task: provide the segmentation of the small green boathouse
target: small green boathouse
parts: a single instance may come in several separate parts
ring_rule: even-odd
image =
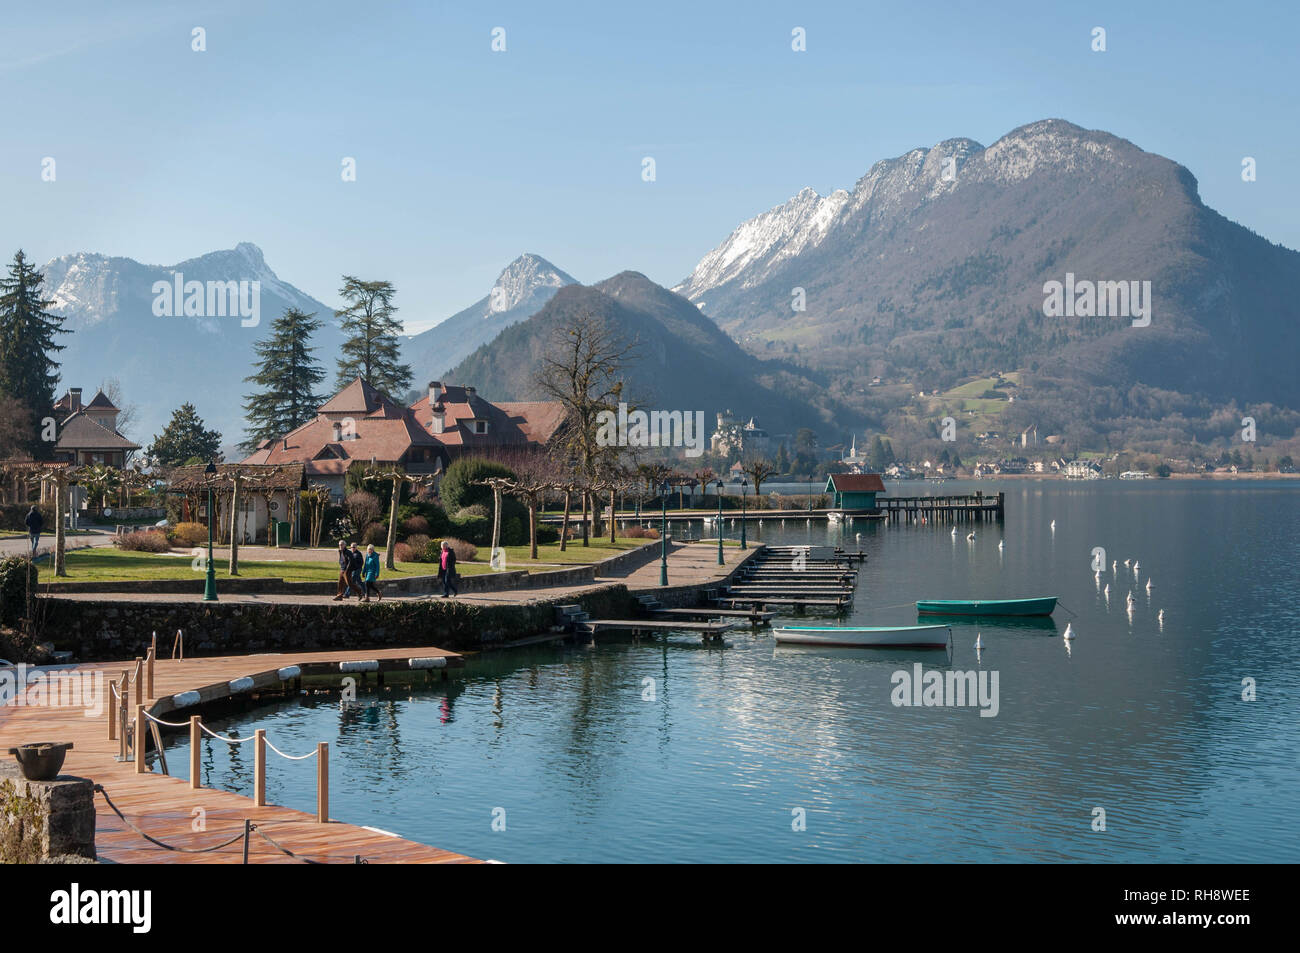
[[[879,474],[834,473],[829,475],[824,492],[831,496],[831,509],[856,511],[867,510],[873,511],[877,509],[877,495],[886,493],[886,489]]]

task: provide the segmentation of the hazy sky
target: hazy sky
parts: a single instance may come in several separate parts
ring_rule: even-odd
[[[631,268],[671,287],[742,220],[782,202],[801,188],[850,188],[874,161],[964,135],[987,145],[1020,124],[1052,116],[1106,130],[1185,164],[1197,176],[1205,203],[1276,242],[1300,248],[1300,133],[1297,129],[1296,4],[1150,3],[672,3],[387,3],[15,3],[5,0],[0,35],[0,88],[6,108],[0,138],[0,257],[21,246],[37,262],[81,250],[168,264],[244,241],[256,242],[279,277],[332,304],[342,273],[393,280],[408,329],[421,329],[484,296],[503,265],[524,251],[537,252],[586,283]],[[1241,181],[1242,157],[1257,159],[1258,181]],[[341,182],[342,158],[356,158],[357,181]],[[57,181],[41,181],[42,158],[56,158]],[[1091,31],[1106,28],[1107,52],[1092,52]],[[791,51],[793,28],[806,30],[807,52]],[[506,52],[491,51],[493,28],[505,28]],[[656,182],[641,180],[645,156],[656,159]],[[206,30],[206,52],[191,50],[194,27]]]

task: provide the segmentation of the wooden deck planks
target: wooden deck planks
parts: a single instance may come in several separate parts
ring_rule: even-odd
[[[107,715],[86,719],[81,708],[0,706],[0,750],[25,742],[49,740],[73,741],[63,773],[94,779],[135,826],[170,845],[203,848],[242,834],[245,818],[251,819],[285,848],[314,861],[352,864],[356,854],[373,863],[478,863],[474,858],[337,821],[318,825],[314,815],[277,806],[255,807],[250,796],[208,788],[191,790],[188,780],[152,773],[135,775],[135,764],[115,762],[119,742],[107,739]],[[446,656],[450,665],[463,661],[459,655],[436,648],[420,648],[289,653],[157,661],[154,692],[157,699],[282,667],[363,659],[396,660]],[[122,822],[98,793],[95,797],[97,850],[102,860],[119,863],[242,863],[242,840],[210,853],[192,854],[169,851],[149,843]],[[250,863],[302,863],[285,855],[254,833],[250,839]],[[105,685],[134,663],[113,662],[71,666],[68,671],[103,673]],[[191,830],[196,806],[205,811],[206,831]],[[179,711],[167,720],[187,720],[188,711]],[[269,771],[279,758],[272,752]]]

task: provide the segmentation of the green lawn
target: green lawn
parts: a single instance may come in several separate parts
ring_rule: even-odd
[[[192,579],[203,580],[203,570],[193,568],[194,557],[189,554],[171,555],[124,551],[109,547],[69,551],[65,558],[68,582]],[[529,546],[506,546],[506,570],[530,569],[545,571],[547,564],[580,565],[597,561],[636,547],[646,541],[634,539],[620,540],[612,545],[606,540],[592,540],[588,548],[579,541],[570,541],[567,551],[561,553],[557,544],[539,546],[539,559],[529,560]],[[334,581],[339,573],[333,559],[327,561],[289,560],[282,561],[240,559],[239,578],[278,578],[288,581]],[[395,571],[381,568],[381,581],[410,576],[437,575],[437,563],[397,562]],[[459,563],[457,569],[463,576],[494,572],[488,562],[489,548],[481,547],[476,561]],[[217,579],[229,579],[228,559],[218,554],[214,561]],[[46,582],[53,578],[46,573]]]

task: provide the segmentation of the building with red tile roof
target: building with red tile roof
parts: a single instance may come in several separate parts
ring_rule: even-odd
[[[400,405],[359,377],[320,407],[316,418],[279,439],[263,441],[242,463],[267,465],[302,463],[306,481],[329,485],[336,496],[343,496],[345,472],[352,463],[399,464],[411,473],[433,473],[447,466],[453,457],[474,451],[491,452],[504,448],[545,445],[557,434],[565,418],[563,406],[556,402],[493,403],[479,396],[473,386],[443,386],[440,381],[430,383],[428,394],[408,408]]]

